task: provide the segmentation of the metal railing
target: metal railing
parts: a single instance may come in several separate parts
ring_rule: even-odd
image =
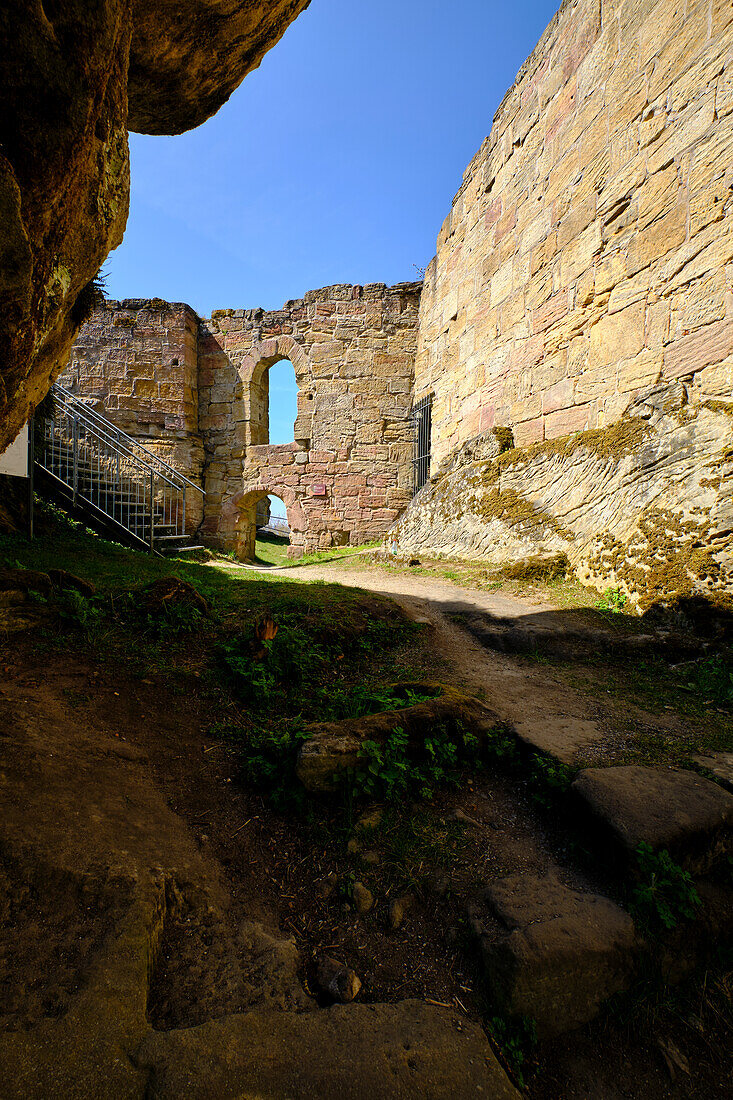
[[[36,464],[66,489],[74,504],[81,503],[105,517],[151,550],[162,540],[179,540],[186,535],[186,514],[187,494],[194,492],[204,496],[203,490],[150,450],[89,407],[58,384],[54,384],[51,391],[51,414],[38,412],[35,421],[34,457]]]
[[[428,480],[430,471],[433,396],[430,394],[421,399],[414,405],[410,415],[413,440],[413,494],[417,493]]]

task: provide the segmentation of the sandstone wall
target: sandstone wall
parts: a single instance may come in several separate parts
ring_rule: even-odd
[[[411,283],[389,288],[384,285],[327,287],[287,303],[281,311],[221,310],[204,322],[186,305],[158,300],[109,302],[84,325],[60,381],[127,432],[138,437],[206,489],[206,509],[201,534],[212,545],[237,551],[243,557],[253,556],[257,507],[270,492],[281,497],[287,507],[293,553],[376,539],[384,535],[411,499],[411,432],[409,418],[416,346],[420,284]],[[283,358],[292,360],[300,390],[292,444],[269,446],[269,368]]]
[[[248,556],[253,552],[255,503],[269,492],[282,498],[287,507],[294,553],[346,543],[357,544],[383,536],[411,498],[411,436],[409,424],[420,284],[339,286],[308,292],[303,299],[286,303],[281,311],[221,310],[202,325],[199,343],[199,422],[206,452],[207,515],[203,532],[209,541]],[[286,357],[294,364],[299,390],[293,444],[269,446],[266,420],[268,368]]]
[[[729,0],[566,0],[498,110],[491,133],[471,163],[438,239],[438,253],[428,269],[422,298],[415,396],[433,392],[433,468],[465,441],[495,425],[509,425],[522,445],[616,422],[643,387],[686,379],[692,404],[732,394],[733,376],[733,6]]]
[[[83,326],[72,349],[70,360],[58,381],[126,432],[138,438],[195,483],[201,486],[204,456],[198,420],[198,317],[188,305],[160,300],[127,299],[121,302],[107,301]],[[203,517],[202,504],[198,494],[192,494],[186,508],[190,521],[198,525]]]

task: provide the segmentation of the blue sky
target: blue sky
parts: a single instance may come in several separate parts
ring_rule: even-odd
[[[317,287],[338,283],[396,282],[414,279],[434,254],[437,234],[467,164],[490,129],[495,110],[554,13],[559,0],[518,0],[509,6],[484,0],[314,0],[218,113],[196,130],[171,138],[131,135],[132,186],[130,215],[124,242],[107,260],[107,293],[110,298],[155,297],[187,302],[204,317],[216,308],[261,306],[270,310]],[[271,388],[271,440],[291,441],[295,409],[294,380],[284,381],[285,370]]]
[[[223,307],[277,307],[307,290],[339,282],[395,282],[412,279],[434,254],[436,237],[467,164],[489,130],[495,110],[556,9],[557,0],[520,0],[508,6],[484,0],[314,0],[218,113],[195,131],[171,138],[131,135],[132,189],[130,216],[124,241],[106,262],[108,295],[113,298],[154,296],[187,302],[202,315]]]

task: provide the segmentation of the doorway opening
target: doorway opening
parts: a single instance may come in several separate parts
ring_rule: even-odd
[[[259,500],[256,505],[256,534],[254,559],[258,564],[271,565],[281,565],[287,562],[290,543],[290,529],[286,507],[281,498],[271,494]]]

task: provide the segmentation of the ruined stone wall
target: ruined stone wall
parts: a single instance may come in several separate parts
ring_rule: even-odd
[[[138,438],[195,483],[201,486],[204,455],[198,420],[198,317],[188,305],[160,300],[129,299],[120,302],[108,301],[84,324],[73,347],[70,359],[58,381],[127,433]],[[198,525],[204,516],[198,493],[186,504],[190,522]]]
[[[729,0],[566,0],[498,110],[491,133],[471,163],[438,239],[438,252],[427,272],[421,306],[415,396],[433,392],[433,469],[461,444],[495,425],[510,425],[520,446],[616,422],[644,387],[684,379],[693,403],[731,395],[733,382],[733,6]]]
[[[250,557],[253,551],[255,505],[266,493],[281,496],[287,508],[294,554],[338,544],[358,544],[383,536],[411,498],[411,437],[409,421],[415,352],[420,284],[361,286],[338,285],[307,293],[303,299],[286,303],[281,311],[223,310],[202,324],[199,339],[199,421],[206,453],[207,512],[203,532],[208,541]],[[299,391],[293,444],[268,444],[267,411],[268,368],[284,358],[293,362]]]
[[[409,421],[417,331],[420,283],[411,283],[389,288],[382,284],[328,287],[286,304],[281,311],[221,310],[204,322],[187,305],[135,300],[107,303],[84,325],[60,381],[127,432],[138,437],[206,489],[206,511],[195,514],[203,538],[211,545],[253,556],[257,505],[270,493],[281,497],[287,507],[293,553],[372,540],[383,536],[411,499],[411,431]],[[283,358],[292,361],[300,391],[292,444],[270,446],[268,440],[269,368]]]

